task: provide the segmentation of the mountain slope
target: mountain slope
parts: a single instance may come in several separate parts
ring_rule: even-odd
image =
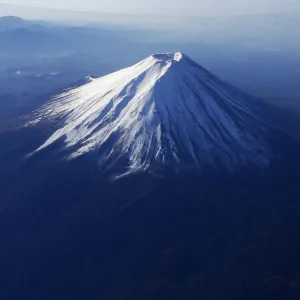
[[[206,166],[221,166],[231,171],[238,167],[249,163],[261,166],[267,165],[271,155],[266,138],[268,134],[268,127],[258,104],[255,100],[224,83],[181,53],[168,53],[154,55],[133,66],[98,79],[94,79],[87,84],[57,96],[50,104],[42,108],[40,114],[44,117],[59,123],[58,130],[36,151],[40,151],[59,140],[63,140],[69,157],[74,158],[87,153],[97,151],[99,163],[107,167],[118,166],[128,167],[132,170],[145,169],[192,167],[202,168]]]

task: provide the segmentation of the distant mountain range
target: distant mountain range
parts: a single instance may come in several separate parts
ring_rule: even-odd
[[[66,26],[38,21],[23,20],[23,19],[15,17],[0,17],[0,37],[1,41],[0,48],[0,52],[20,54],[29,53],[58,53],[62,51],[84,51],[91,52],[101,47],[104,51],[108,51],[108,46],[115,45],[116,47],[124,42],[122,41],[127,41],[126,37],[122,37],[122,35],[110,30],[104,29],[98,29],[86,27]]]
[[[40,28],[41,30],[43,26],[41,26],[46,24],[46,22],[38,21],[25,20],[21,18],[13,16],[3,16],[5,17],[0,17],[0,32],[7,31],[5,30],[24,29],[32,29],[37,30]]]

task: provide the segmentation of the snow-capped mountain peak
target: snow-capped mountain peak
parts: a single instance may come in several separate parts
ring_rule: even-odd
[[[106,167],[120,166],[135,169],[198,167],[221,165],[229,170],[248,163],[260,166],[268,163],[270,156],[268,145],[265,140],[268,130],[261,116],[260,109],[252,98],[226,84],[181,53],[177,52],[155,54],[132,66],[98,79],[92,79],[89,83],[56,96],[51,103],[41,109],[40,114],[45,118],[56,121],[60,124],[51,137],[36,151],[40,151],[59,140],[63,140],[68,157],[74,158],[84,154],[97,151],[97,162]]]
[[[151,58],[155,59],[159,61],[175,61],[180,62],[183,58],[183,54],[181,52],[177,52],[175,53],[162,53],[154,54]]]

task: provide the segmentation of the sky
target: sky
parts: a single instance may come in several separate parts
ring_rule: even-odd
[[[204,16],[242,14],[290,13],[300,12],[300,0],[50,0],[6,0],[4,1],[0,0],[0,3],[16,4],[26,6],[31,6],[72,10],[97,11],[107,13],[146,14],[160,14],[183,15],[191,15]]]

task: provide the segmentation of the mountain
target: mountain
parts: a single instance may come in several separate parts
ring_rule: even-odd
[[[49,27],[53,26],[52,24],[41,21],[37,21],[27,20],[14,16],[2,16],[4,17],[0,17],[0,32],[3,32],[11,30],[21,29],[25,29],[38,31],[39,30],[43,30],[47,27]]]
[[[8,30],[12,29],[21,28],[25,26],[26,26],[26,22],[21,18],[13,16],[6,16],[4,17],[0,17],[0,31]]]
[[[43,117],[59,123],[58,129],[36,151],[40,151],[63,139],[67,157],[74,158],[89,153],[97,153],[96,160],[103,168],[126,167],[127,171],[167,169],[221,167],[231,171],[248,164],[265,167],[272,157],[267,140],[268,132],[272,129],[258,101],[226,84],[184,55],[179,52],[175,53],[156,54],[130,67],[92,81],[55,97],[53,101],[39,112]]]
[[[1,41],[0,48],[0,52],[11,55],[12,53],[16,58],[16,54],[22,54],[42,52],[43,53],[52,53],[55,51],[62,51],[68,49],[69,44],[65,39],[57,34],[54,25],[45,23],[44,22],[25,20],[24,19],[12,16],[8,16],[4,17],[0,17],[0,37]]]
[[[0,17],[0,32],[7,30],[11,30],[23,28],[28,28],[36,26],[39,24],[37,21],[33,21],[25,20],[21,18],[14,16],[2,16],[4,17]]]

